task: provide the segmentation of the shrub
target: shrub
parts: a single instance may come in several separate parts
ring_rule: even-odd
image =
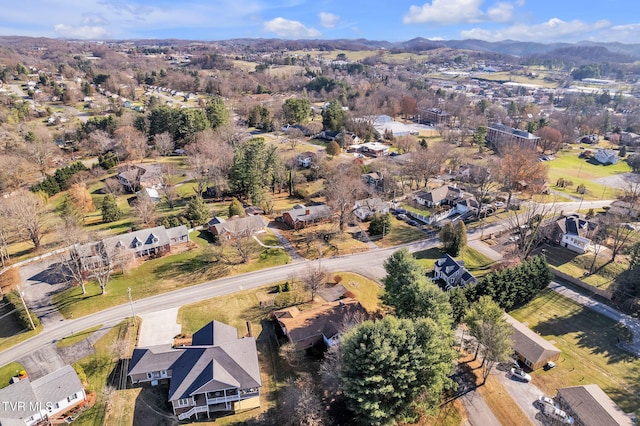
[[[0,290],[2,294],[6,294],[10,292],[16,288],[16,286],[20,284],[20,278],[18,268],[10,268],[5,271],[0,277]]]
[[[28,315],[23,306],[21,301],[20,296],[16,290],[6,294],[6,299],[8,303],[12,305],[15,310],[16,308],[16,313],[19,320],[23,325],[27,329],[31,329],[31,326]],[[36,328],[40,325],[39,319],[32,313],[30,313],[31,318]]]

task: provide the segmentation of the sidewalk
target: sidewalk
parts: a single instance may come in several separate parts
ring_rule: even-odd
[[[274,227],[270,224],[266,226],[271,230],[278,240],[283,248],[287,251],[291,258],[293,262],[298,262],[306,260],[295,250],[291,244],[288,239],[286,239],[278,229]]]

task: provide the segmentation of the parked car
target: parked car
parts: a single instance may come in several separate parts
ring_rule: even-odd
[[[397,215],[398,219],[405,220],[409,217],[403,213],[401,213]]]
[[[556,365],[553,361],[549,361],[545,364],[544,369],[544,370],[548,370],[552,369],[556,367]]]
[[[407,224],[411,226],[415,226],[419,224],[414,220],[410,219],[406,221]]]
[[[538,399],[541,409],[544,410],[544,406],[546,405],[550,406],[554,408],[558,408],[558,407],[552,398],[544,396],[540,396]]]
[[[542,404],[542,410],[543,414],[553,419],[558,420],[563,424],[567,424],[571,425],[574,424],[574,417],[570,416],[564,411],[552,405],[546,404]]]
[[[494,203],[494,204],[496,208],[500,208],[504,206],[504,202],[498,201]]]
[[[519,368],[511,368],[510,372],[512,376],[519,380],[527,382],[530,382],[532,379],[530,375],[523,370]]]

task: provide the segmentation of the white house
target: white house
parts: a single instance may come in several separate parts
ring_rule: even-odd
[[[610,149],[598,149],[595,154],[594,157],[597,161],[604,165],[609,165],[618,163],[618,156],[616,152]]]
[[[353,212],[356,217],[363,221],[377,213],[380,214],[385,214],[389,212],[389,203],[384,201],[380,198],[367,198],[369,199],[357,200],[355,203]]]
[[[578,253],[583,253],[588,252],[591,240],[598,230],[598,224],[580,218],[578,214],[574,214],[563,217],[556,221],[558,233],[556,240],[561,246]]]
[[[75,371],[71,366],[68,365],[58,370],[32,381],[27,377],[0,390],[0,425],[23,425],[30,426],[38,424],[49,424],[48,421],[57,418],[73,408],[83,403],[86,399],[86,394],[83,386]]]

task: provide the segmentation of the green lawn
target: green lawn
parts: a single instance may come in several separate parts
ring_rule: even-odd
[[[109,424],[106,420],[106,407],[109,401],[109,397],[105,392],[109,376],[116,368],[120,359],[130,357],[134,346],[137,332],[137,326],[131,324],[127,321],[122,321],[94,344],[95,353],[75,363],[74,367],[80,366],[85,373],[88,383],[88,390],[97,392],[96,402],[94,406],[82,414],[74,421],[74,425],[87,426]]]
[[[9,386],[11,378],[15,376],[19,375],[19,372],[24,370],[24,367],[20,364],[16,362],[11,363],[6,365],[0,368],[0,388],[5,388],[3,387]]]
[[[479,278],[490,272],[491,265],[494,263],[491,259],[485,256],[481,253],[475,250],[467,246],[461,250],[460,256],[456,258],[463,261],[467,270],[477,278]],[[437,247],[421,251],[414,253],[414,256],[423,267],[428,271],[432,270],[436,261],[444,256],[444,252]]]
[[[548,179],[553,188],[563,191],[569,195],[580,198],[580,194],[575,193],[575,188],[580,184],[584,184],[588,191],[585,195],[584,200],[595,200],[605,198],[613,198],[617,195],[619,191],[605,186],[599,183],[593,182],[596,179],[632,171],[626,162],[620,160],[617,164],[605,166],[597,164],[593,164],[584,159],[579,158],[579,152],[576,150],[567,151],[559,152],[555,159],[546,163],[549,167]],[[573,186],[565,189],[556,188],[555,184],[559,178],[567,179],[573,182]]]
[[[330,282],[336,275],[340,275],[342,279],[341,283],[347,290],[351,292],[367,311],[374,312],[380,307],[380,297],[382,293],[382,287],[376,282],[355,273],[343,272],[331,274]]]
[[[628,268],[628,262],[623,256],[618,256],[615,262],[609,262],[611,256],[599,256],[595,265],[595,273],[586,277],[583,274],[589,270],[593,261],[593,253],[579,254],[558,246],[545,246],[545,254],[550,265],[556,268],[560,271],[573,277],[578,278],[587,283],[603,290],[608,289],[615,281],[618,276]]]
[[[529,327],[546,339],[555,341],[556,345],[562,352],[556,368],[548,371],[541,370],[533,373],[533,381],[549,396],[555,395],[557,388],[596,383],[626,412],[640,412],[640,360],[618,348],[616,341],[629,339],[629,333],[616,322],[585,308],[570,300],[550,290],[545,290],[529,304],[510,313],[514,318],[528,323]]]
[[[83,295],[79,287],[74,287],[54,295],[54,304],[65,318],[84,316],[114,306],[128,302],[127,288],[131,288],[132,297],[136,300],[230,275],[288,263],[290,258],[283,249],[257,249],[257,253],[248,263],[232,265],[222,262],[213,262],[208,254],[209,246],[204,232],[199,236],[192,233],[191,238],[199,247],[189,251],[146,261],[138,267],[128,270],[126,274],[116,273],[108,284],[106,295],[100,295],[100,287],[94,283],[87,284],[87,294]],[[275,237],[267,242],[275,244]]]
[[[425,234],[419,229],[417,227],[408,225],[407,223],[392,216],[391,219],[391,231],[382,239],[376,241],[376,244],[383,247],[389,247],[408,243],[420,240],[425,238]]]
[[[71,346],[89,337],[93,333],[98,330],[103,326],[98,324],[97,326],[90,328],[61,339],[57,343],[57,347],[62,348],[66,347]]]

